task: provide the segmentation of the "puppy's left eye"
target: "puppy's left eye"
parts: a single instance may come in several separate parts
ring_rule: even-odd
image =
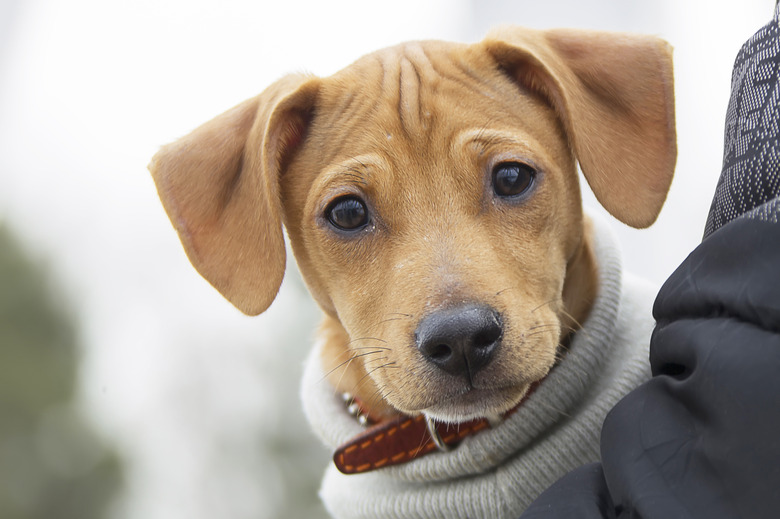
[[[516,197],[526,192],[532,186],[537,172],[531,166],[518,162],[504,162],[496,165],[493,169],[492,173],[494,192],[501,197]]]
[[[358,197],[352,196],[346,196],[337,199],[328,205],[325,211],[325,215],[329,223],[338,229],[348,231],[357,230],[368,224],[368,211],[364,201]]]

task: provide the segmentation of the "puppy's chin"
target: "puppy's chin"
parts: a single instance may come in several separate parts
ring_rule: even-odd
[[[424,415],[438,422],[454,424],[461,423],[480,418],[488,418],[492,423],[499,417],[520,403],[528,391],[530,384],[520,386],[497,389],[471,389],[459,395],[448,398],[444,401],[422,410]]]

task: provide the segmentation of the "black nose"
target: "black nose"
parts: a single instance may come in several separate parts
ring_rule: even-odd
[[[488,306],[471,304],[437,311],[424,318],[420,323],[415,334],[417,347],[424,357],[444,371],[453,375],[466,377],[470,380],[478,371],[489,363],[497,349],[503,330],[498,313]]]

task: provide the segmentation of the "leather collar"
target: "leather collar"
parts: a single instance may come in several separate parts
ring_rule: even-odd
[[[356,474],[368,472],[381,468],[405,463],[439,450],[445,451],[455,447],[464,439],[492,426],[487,418],[480,418],[457,424],[438,423],[428,420],[422,415],[415,416],[399,415],[370,427],[336,450],[333,457],[334,464],[343,474]],[[532,384],[521,401],[512,409],[502,415],[502,420],[514,413],[530,396],[544,379]]]

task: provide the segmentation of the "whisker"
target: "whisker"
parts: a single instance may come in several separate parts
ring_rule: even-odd
[[[403,313],[397,312],[386,313],[387,316],[396,316],[394,317],[389,317],[379,322],[378,324],[381,324],[387,322],[399,320],[408,319],[414,317],[410,314]]]
[[[346,360],[342,362],[327,372],[323,377],[324,380],[326,378],[337,370],[347,365],[358,358],[367,356],[378,353],[382,353],[384,350],[376,350],[362,353],[358,353],[351,356]]]
[[[377,341],[387,345],[387,341],[378,338],[370,337],[365,337],[363,338],[359,338],[353,339],[346,343],[345,346],[348,350],[353,351],[361,350],[366,349],[376,349],[381,350],[390,351],[393,349],[388,347],[377,345],[355,347],[351,345],[355,343],[363,341]]]
[[[373,397],[373,402],[375,403],[381,400],[385,402],[385,403],[389,403],[389,397],[394,394],[394,390],[387,391],[389,392],[384,392],[380,389],[378,389]]]
[[[388,351],[392,351],[392,348],[388,348],[379,346],[370,346],[368,347],[363,347],[349,348],[350,351],[367,350],[375,350]]]
[[[568,312],[563,308],[561,308],[561,311],[563,315],[569,319],[576,325],[577,329],[581,329],[582,328],[582,324]],[[571,331],[576,331],[573,327]]]
[[[382,369],[394,366],[396,363],[393,361],[373,368],[367,371],[355,384],[355,389],[357,389],[363,381],[373,373],[380,369]]]
[[[426,442],[426,435],[424,431],[421,435],[419,444],[417,448],[417,451],[421,451],[424,446]],[[426,426],[425,431],[429,432]]]
[[[557,299],[553,299],[551,300],[541,304],[529,312],[532,314],[540,309],[545,306],[553,303],[557,301]]]
[[[366,361],[365,362],[367,369],[369,363],[373,363],[383,361],[388,359],[387,355],[382,357],[379,357],[370,359]]]
[[[362,383],[366,380],[369,375],[378,369],[385,367],[392,367],[396,362],[391,362],[384,365],[376,367],[370,370],[365,374],[357,381],[355,383],[351,391],[352,394],[356,394],[358,391]],[[389,357],[381,357],[376,359],[372,359],[366,362],[367,365],[370,362],[386,360]],[[349,360],[354,360],[353,358]],[[344,373],[342,373],[343,378]]]
[[[507,291],[521,288],[518,286],[513,286],[501,290],[496,293],[495,296],[498,296],[502,294]]]
[[[378,387],[373,391],[371,396],[366,401],[366,403],[369,407],[374,406],[380,401],[383,400],[386,402],[389,395],[390,395],[394,392],[392,390],[387,393],[382,393],[382,388]]]
[[[377,351],[369,352],[356,355],[353,356],[348,360],[344,370],[340,373],[339,379],[335,387],[341,387],[343,379],[347,372],[349,368],[349,364],[357,358],[370,355],[376,353],[380,353]],[[368,360],[365,364],[366,364],[372,360]]]
[[[389,318],[378,322],[378,324],[382,324],[387,322],[403,320],[405,318],[401,317],[395,317],[393,318]]]
[[[359,338],[352,339],[346,344],[348,345],[352,343],[352,342],[368,340],[372,340],[386,343],[388,342],[384,340],[379,338],[373,337],[363,337]]]
[[[568,418],[572,418],[572,415],[565,411],[552,405],[547,402],[538,399],[537,403],[542,406],[555,412],[564,417]]]
[[[586,380],[589,374],[587,370],[570,364],[569,368],[573,371],[577,378],[583,388],[586,386]],[[567,347],[559,342],[559,349],[555,354],[556,362],[557,363],[561,362],[565,359],[564,355],[569,351]],[[560,350],[565,350],[562,354]]]
[[[525,335],[526,338],[533,337],[539,335],[543,335],[548,333],[552,333],[555,331],[553,330],[548,329],[546,330],[542,330],[531,333]]]
[[[542,328],[559,328],[561,324],[557,323],[545,323],[537,325],[536,325],[527,329],[530,331]]]
[[[383,369],[391,367],[395,367],[396,361],[392,361],[373,368],[366,373],[363,378],[370,375],[380,369]]]

